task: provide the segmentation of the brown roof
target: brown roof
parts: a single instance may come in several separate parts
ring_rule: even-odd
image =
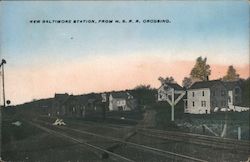
[[[193,83],[189,89],[195,89],[206,88],[210,88],[216,85],[221,84],[224,86],[223,82],[220,80],[212,80],[208,81],[204,81],[196,82],[194,84]]]
[[[182,88],[179,84],[175,83],[168,83],[164,85],[164,89],[167,90],[168,87],[170,87],[174,89],[175,90],[184,90],[183,87]]]

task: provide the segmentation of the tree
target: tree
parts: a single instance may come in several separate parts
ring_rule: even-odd
[[[205,62],[207,62],[207,58],[204,58],[204,60],[201,56],[196,59],[196,63],[192,70],[191,69],[191,73],[190,74],[192,79],[198,79],[202,81],[204,81],[208,80],[208,78],[211,73],[210,66]]]
[[[164,77],[159,77],[158,80],[162,83],[160,84],[172,83],[176,83],[173,77],[171,75],[170,77],[162,78]]]
[[[151,86],[149,85],[139,85],[135,87],[134,90],[150,90],[151,88]]]
[[[192,83],[192,79],[189,77],[184,77],[183,81],[182,82],[182,86],[187,89],[188,88],[190,87]]]
[[[235,81],[239,80],[239,74],[236,73],[236,71],[232,65],[231,64],[228,68],[227,73],[222,79],[225,81]]]
[[[157,93],[157,90],[153,88],[152,89],[150,85],[139,85],[135,87],[131,92],[131,93],[138,101],[139,106],[149,105],[155,103],[156,101],[156,97],[155,97]]]

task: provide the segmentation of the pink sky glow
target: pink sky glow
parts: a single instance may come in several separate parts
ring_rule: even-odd
[[[136,56],[131,57],[121,57],[113,58],[97,57],[85,61],[81,60],[75,61],[65,65],[56,64],[44,66],[34,66],[33,68],[17,69],[10,69],[6,75],[6,93],[7,99],[11,99],[13,104],[17,104],[30,101],[34,99],[53,97],[55,93],[83,94],[83,93],[108,91],[117,90],[131,89],[140,84],[149,84],[153,87],[159,87],[160,83],[157,77],[173,76],[177,82],[181,85],[183,78],[188,76],[196,61],[188,61],[180,60],[172,61],[169,59],[163,59],[159,57],[147,56],[148,57]],[[216,79],[225,75],[229,65],[211,64],[209,62],[212,72],[210,79]],[[242,78],[246,78],[249,77],[249,64],[244,65],[233,65]]]

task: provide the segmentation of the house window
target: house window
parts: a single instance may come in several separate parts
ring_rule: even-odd
[[[201,107],[206,107],[206,101],[201,101]]]
[[[193,108],[195,106],[195,102],[193,100],[192,105],[193,103]]]
[[[205,96],[205,92],[203,90],[202,92],[202,96]]]
[[[195,92],[192,92],[192,96],[194,97],[195,96]]]
[[[184,105],[185,109],[189,108],[187,106],[187,100],[184,100]]]
[[[118,106],[118,111],[123,111],[123,107],[122,106]]]

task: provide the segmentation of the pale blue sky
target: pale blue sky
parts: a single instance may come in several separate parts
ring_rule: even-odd
[[[1,2],[1,54],[14,65],[19,66],[26,64],[30,64],[41,57],[52,57],[63,62],[68,59],[70,59],[92,55],[127,55],[137,53],[154,53],[157,55],[175,55],[175,59],[188,59],[193,60],[199,55],[204,55],[208,57],[213,61],[217,61],[222,64],[222,57],[228,57],[227,63],[232,63],[232,58],[239,57],[243,59],[236,60],[240,63],[247,63],[246,59],[248,51],[248,28],[249,14],[247,1],[242,1],[238,2],[234,1],[216,1],[210,2],[192,1],[188,2],[178,1],[171,1],[167,2],[159,1],[144,2],[146,1],[130,2],[125,1],[119,2],[110,1],[102,2],[82,2],[78,1],[74,2],[65,1],[55,2],[24,2],[8,2]],[[167,24],[62,24],[31,24],[27,22],[32,19],[124,19],[168,19],[173,23]],[[217,57],[220,59],[213,59]]]
[[[128,1],[99,1],[95,2],[85,1],[13,1],[0,1],[0,56],[7,60],[6,71],[6,96],[14,104],[29,101],[40,98],[53,97],[54,93],[63,92],[78,94],[90,92],[96,92],[129,89],[141,84],[150,84],[156,88],[160,82],[156,79],[160,76],[173,76],[180,84],[184,77],[188,76],[196,58],[200,56],[207,57],[212,69],[212,78],[218,78],[226,73],[226,69],[229,65],[233,64],[244,78],[248,77],[249,69],[249,5],[247,1]],[[148,19],[169,19],[172,23],[164,24],[98,24],[32,24],[28,21],[35,19],[45,20],[62,19],[93,19],[97,21],[101,19]]]

